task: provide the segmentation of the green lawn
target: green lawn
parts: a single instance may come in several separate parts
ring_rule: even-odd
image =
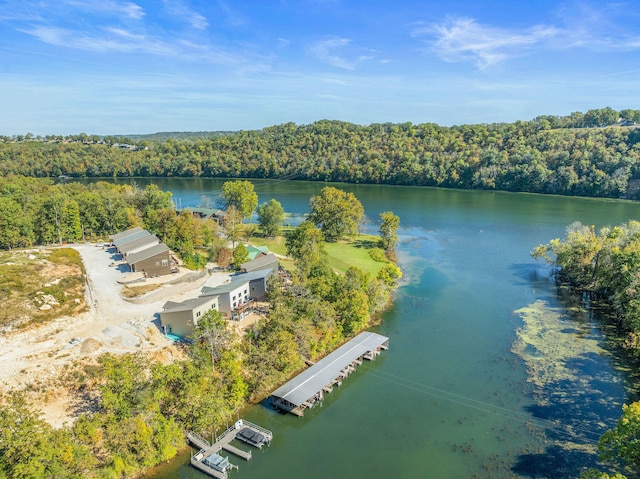
[[[377,262],[373,260],[369,254],[369,250],[378,245],[379,237],[372,235],[360,235],[354,241],[342,241],[334,243],[325,243],[325,248],[328,254],[328,260],[331,267],[338,272],[344,272],[351,266],[355,266],[368,273],[376,275],[385,263]],[[284,236],[279,236],[274,239],[255,237],[251,238],[250,243],[255,246],[267,246],[271,252],[280,255],[286,255],[285,241]],[[283,267],[288,268],[289,264],[285,263]],[[283,227],[283,233],[287,230]]]

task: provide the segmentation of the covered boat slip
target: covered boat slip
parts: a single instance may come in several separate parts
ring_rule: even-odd
[[[381,351],[388,349],[389,338],[373,332],[363,332],[358,335],[279,388],[271,394],[273,406],[296,415],[302,416],[305,408],[311,407],[318,401],[322,400],[324,392],[330,392],[335,384],[340,385],[343,379],[351,373],[357,365],[361,364],[363,359],[373,360]]]
[[[259,448],[269,444],[273,437],[272,432],[246,420],[238,420],[236,423],[216,438],[214,443],[210,445],[207,440],[191,432],[187,432],[187,438],[190,443],[200,448],[199,452],[191,457],[191,465],[212,477],[219,479],[227,479],[229,471],[233,468],[238,469],[236,465],[229,462],[228,457],[223,457],[220,453],[224,450],[248,461],[252,456],[251,451],[246,451],[230,444],[235,438],[254,447]]]

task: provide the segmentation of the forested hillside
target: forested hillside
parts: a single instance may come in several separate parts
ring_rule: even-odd
[[[435,186],[470,189],[490,189],[603,197],[620,197],[626,195],[630,179],[640,179],[640,130],[633,123],[638,119],[640,110],[617,111],[605,108],[564,117],[544,116],[528,122],[444,127],[433,124],[377,124],[362,126],[336,121],[321,121],[308,125],[283,124],[258,131],[242,131],[208,138],[158,141],[122,139],[126,144],[114,143],[113,138],[102,139],[81,135],[72,139],[23,137],[5,138],[0,143],[0,175],[104,177],[117,176],[185,176],[271,178]]]

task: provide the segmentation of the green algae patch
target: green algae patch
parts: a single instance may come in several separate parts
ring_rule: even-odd
[[[589,338],[590,332],[587,326],[582,327],[579,323],[567,320],[557,309],[550,307],[545,301],[539,300],[530,305],[515,311],[521,318],[524,325],[516,330],[516,338],[511,350],[525,362],[529,381],[542,388],[563,381],[580,382],[581,374],[572,368],[568,363],[572,360],[579,359],[589,354],[606,354],[596,340]]]

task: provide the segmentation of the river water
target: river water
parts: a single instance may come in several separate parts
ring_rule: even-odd
[[[361,185],[337,185],[356,194],[364,206],[368,220],[363,229],[376,232],[378,213],[391,210],[401,218],[399,261],[405,277],[393,304],[376,330],[390,338],[390,349],[373,362],[364,364],[316,408],[306,412],[303,418],[280,414],[263,404],[249,406],[240,416],[273,431],[275,440],[265,451],[255,451],[251,463],[230,457],[241,468],[232,475],[246,479],[286,477],[310,478],[445,478],[576,477],[583,468],[595,465],[595,446],[601,433],[614,425],[624,403],[634,399],[630,374],[612,358],[612,344],[604,339],[598,320],[568,305],[559,294],[544,265],[531,259],[530,251],[537,245],[563,235],[566,226],[575,220],[601,227],[640,218],[640,204],[621,201],[475,191],[461,191],[426,188]],[[261,203],[275,197],[296,222],[308,209],[310,196],[319,192],[324,183],[255,180]],[[177,204],[183,207],[214,203],[223,181],[210,179],[136,179],[138,186],[154,181],[163,189],[172,191]],[[150,472],[149,478],[205,478],[188,465],[190,450],[186,449],[177,459]]]

